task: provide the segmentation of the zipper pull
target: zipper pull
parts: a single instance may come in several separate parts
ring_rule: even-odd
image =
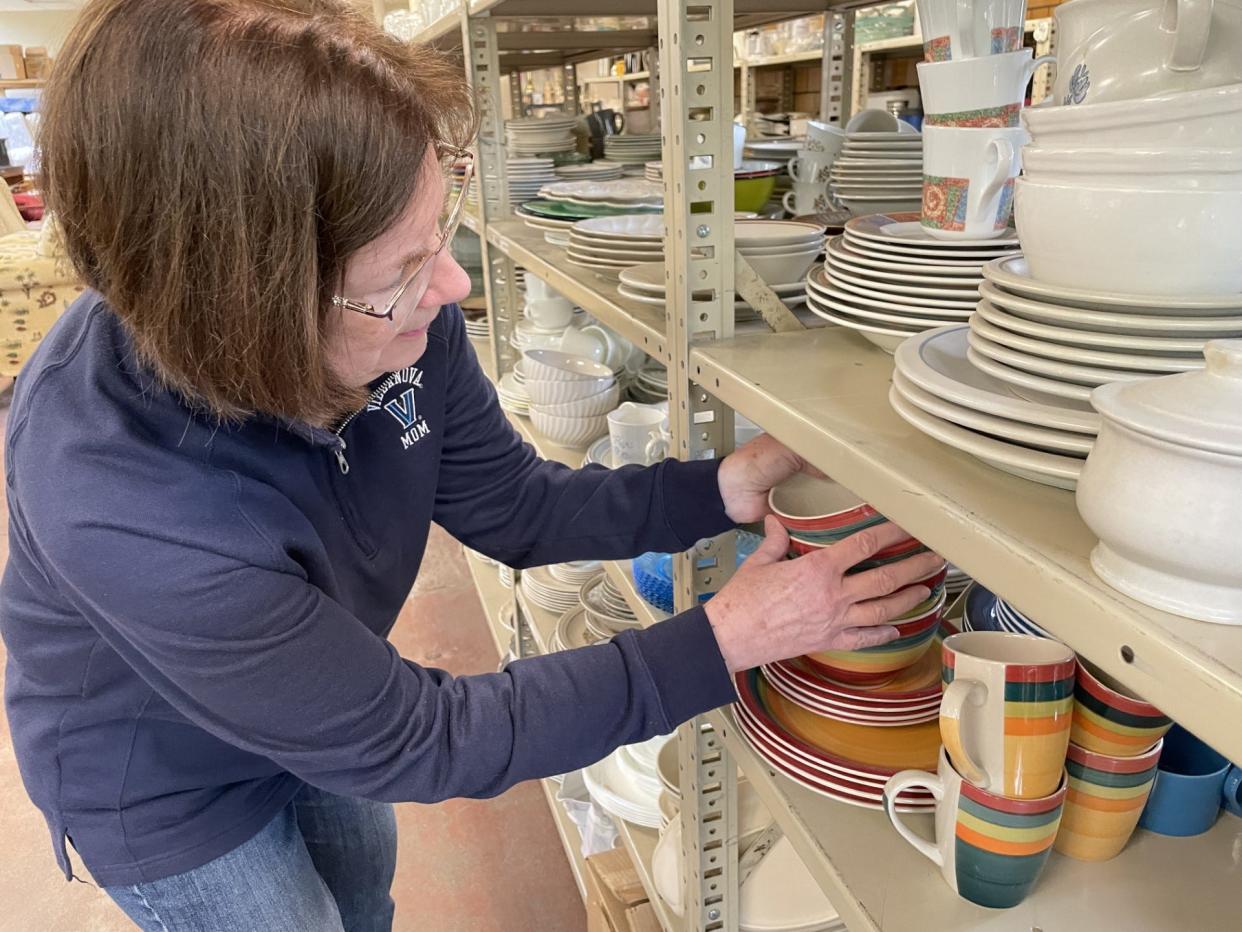
[[[346,458],[345,453],[347,445],[343,439],[338,438],[339,442],[339,446],[334,448],[333,452],[337,460],[340,471],[342,475],[349,475],[350,467]]]

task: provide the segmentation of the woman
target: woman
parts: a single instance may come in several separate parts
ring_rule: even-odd
[[[59,323],[23,374],[10,417],[7,457],[12,554],[0,593],[0,620],[10,655],[6,705],[26,788],[48,820],[60,866],[69,873],[66,836],[97,881],[144,930],[386,930],[396,844],[391,802],[493,795],[520,781],[575,769],[733,699],[732,671],[811,650],[881,643],[895,633],[885,622],[922,600],[933,556],[845,579],[844,569],[902,536],[886,526],[811,558],[784,562],[785,536],[772,521],[766,544],[709,605],[601,646],[512,663],[500,674],[458,678],[402,660],[385,638],[417,572],[431,520],[467,544],[515,567],[676,549],[764,515],[766,491],[804,466],[794,454],[765,437],[721,461],[573,471],[538,459],[508,426],[466,340],[458,306],[469,282],[446,250],[444,163],[470,138],[469,93],[450,64],[392,40],[333,0],[99,0],[87,6],[64,48],[45,99],[44,186],[76,266],[92,288]]]

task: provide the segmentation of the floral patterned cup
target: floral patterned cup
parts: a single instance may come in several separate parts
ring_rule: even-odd
[[[928,234],[939,239],[983,239],[999,237],[1007,230],[1012,215],[1014,182],[1021,168],[1020,149],[1030,138],[1022,127],[982,128],[927,126],[924,130],[923,198],[921,224]]]
[[[919,64],[917,68],[925,116],[924,125],[987,128],[1017,127],[1029,83],[1034,72],[1044,64],[1055,66],[1055,56],[1044,56],[1034,60],[1030,49],[1021,51],[966,60]]]

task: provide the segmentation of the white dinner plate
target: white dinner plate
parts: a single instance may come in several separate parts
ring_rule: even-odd
[[[972,331],[993,343],[1021,352],[1062,363],[1119,370],[1134,371],[1143,377],[1202,369],[1205,364],[1203,357],[1144,355],[1076,347],[1021,335],[993,324],[978,314],[970,321]]]
[[[820,291],[808,292],[808,306],[814,309],[818,307],[837,313],[843,313],[851,317],[881,327],[916,332],[926,329],[943,327],[947,322],[942,318],[889,313],[862,308],[850,303],[848,293],[826,294]]]
[[[918,430],[947,445],[967,453],[1008,473],[1043,484],[1071,491],[1075,488],[1083,463],[1082,459],[1033,450],[976,433],[929,414],[908,401],[894,386],[889,393],[890,403],[898,415]]]
[[[1087,402],[1069,399],[1055,394],[1041,394],[1028,389],[1022,393],[1012,384],[981,369],[968,358],[968,326],[960,324],[926,332],[913,339],[898,352],[895,367],[914,384],[930,394],[961,406],[1011,420],[1092,436],[1097,434],[1101,425],[1100,417]]]
[[[1086,435],[1053,430],[989,415],[941,399],[913,384],[898,370],[894,370],[893,383],[905,399],[927,413],[967,429],[1014,442],[1049,453],[1085,458],[1094,444],[1094,438]]]
[[[854,218],[846,224],[846,228],[858,238],[875,241],[884,244],[895,243],[946,252],[956,252],[962,249],[974,249],[995,250],[1000,247],[1015,246],[1019,243],[1016,233],[1011,227],[1004,235],[993,238],[957,238],[950,240],[941,240],[932,236],[921,226],[918,212],[905,212],[894,214],[880,214]]]
[[[570,244],[575,251],[586,256],[598,256],[604,259],[616,261],[623,261],[629,264],[640,262],[653,262],[662,258],[662,249],[651,250],[610,248],[606,246],[601,247],[596,242],[576,236],[571,233]]]
[[[847,228],[844,236],[847,242],[860,245],[871,251],[908,261],[929,259],[950,260],[956,263],[979,267],[997,257],[1003,257],[1014,250],[1004,247],[990,250],[984,249],[958,249],[951,252],[919,246],[909,246],[895,241],[886,243],[854,237]]]
[[[967,357],[971,364],[982,371],[1010,384],[1016,394],[1029,400],[1036,400],[1052,395],[1079,402],[1088,406],[1092,387],[1051,379],[1025,371],[998,361],[978,351],[971,344],[967,351]]]
[[[822,306],[807,305],[816,316],[830,323],[856,331],[869,341],[891,355],[907,339],[915,332],[874,325],[840,311],[831,311]]]
[[[868,171],[876,171],[885,170],[902,172],[917,171],[921,174],[922,170],[922,158],[906,159],[887,159],[847,158],[843,156],[838,158],[833,166],[839,170],[856,169]]]
[[[813,269],[806,280],[808,288],[827,297],[843,297],[851,304],[875,310],[912,316],[932,316],[933,312],[929,305],[923,302],[876,298],[858,294],[835,286],[821,265],[820,266]],[[973,306],[963,308],[934,308],[934,315],[943,318],[945,323],[956,321],[966,322],[974,311]]]
[[[910,266],[920,266],[945,270],[945,274],[966,275],[981,275],[982,265],[999,255],[993,251],[973,256],[971,251],[966,251],[966,256],[940,254],[905,247],[886,245],[853,237],[846,228],[843,244],[848,251],[864,254],[875,262],[889,264],[898,263]]]
[[[981,354],[1012,367],[1051,379],[1067,382],[1086,387],[1093,387],[1115,381],[1129,381],[1152,377],[1148,374],[1132,371],[1067,363],[1030,354],[996,343],[981,335],[973,327],[967,339],[971,347]]]
[[[578,221],[574,224],[575,228],[593,236],[605,238],[653,240],[662,243],[664,227],[664,217],[660,214],[631,214],[594,218]]]
[[[1166,355],[1191,354],[1201,358],[1206,338],[1139,336],[1079,330],[1075,328],[1047,324],[1031,321],[997,307],[987,300],[981,300],[977,309],[980,317],[999,328],[1031,338],[1088,349],[1096,348],[1113,353],[1128,353],[1159,358]]]
[[[1124,308],[1136,314],[1148,309],[1158,314],[1169,311],[1201,312],[1197,316],[1215,315],[1242,316],[1242,293],[1165,296],[1135,295],[1093,291],[1053,285],[1035,280],[1030,273],[1028,264],[1023,256],[1016,255],[995,260],[984,267],[984,277],[1003,289],[1029,298],[1049,300],[1057,304],[1096,309]]]
[[[958,276],[930,275],[880,269],[856,262],[853,254],[843,247],[843,238],[838,236],[828,242],[826,264],[838,274],[848,274],[860,280],[881,285],[891,285],[905,292],[923,296],[962,296],[963,300],[978,301],[978,286],[982,279],[977,276]]]
[[[973,311],[977,302],[977,295],[972,295],[962,300],[921,294],[917,288],[873,281],[838,270],[830,266],[826,266],[826,277],[828,282],[840,289],[864,296],[884,300],[891,300],[929,308],[946,309],[962,311]]]
[[[1117,309],[1097,310],[1047,302],[1010,293],[985,280],[980,287],[981,295],[998,308],[1023,319],[1097,333],[1142,336],[1162,335],[1204,339],[1242,337],[1242,316],[1168,316],[1142,313],[1126,314]]]
[[[849,263],[891,275],[903,274],[950,286],[963,279],[977,283],[981,282],[980,265],[925,265],[903,261],[900,257],[892,256],[883,253],[866,251],[866,241],[850,243],[842,235],[828,238],[826,245],[827,252]]]

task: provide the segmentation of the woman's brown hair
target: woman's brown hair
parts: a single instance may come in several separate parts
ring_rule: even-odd
[[[258,411],[323,424],[360,405],[363,390],[342,383],[328,366],[324,343],[331,294],[340,286],[345,259],[393,224],[420,183],[427,146],[438,140],[463,146],[474,131],[474,110],[460,67],[433,50],[402,44],[339,0],[95,0],[87,4],[63,47],[43,98],[42,185],[48,205],[62,224],[70,257],[85,281],[103,295],[131,332],[139,354],[167,385],[220,418],[241,418]]]

